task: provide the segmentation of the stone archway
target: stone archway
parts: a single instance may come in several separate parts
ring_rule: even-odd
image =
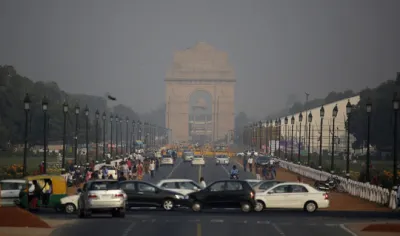
[[[213,120],[213,101],[212,95],[208,92],[201,89],[197,89],[192,92],[189,96],[188,100],[189,136],[189,140],[193,143],[197,143],[201,144],[212,142],[212,136],[213,126],[212,128]]]
[[[203,91],[211,95],[211,138],[214,141],[224,137],[227,132],[234,129],[234,95],[235,79],[233,69],[228,63],[227,56],[225,52],[218,51],[211,46],[205,43],[197,43],[194,47],[174,53],[174,62],[172,68],[169,70],[165,79],[166,87],[166,127],[172,130],[172,141],[190,141],[189,128],[189,117],[190,99],[191,95],[197,91]]]

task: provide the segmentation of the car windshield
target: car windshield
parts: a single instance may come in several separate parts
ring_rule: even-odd
[[[95,181],[97,182],[93,182],[90,187],[90,190],[115,190],[120,188],[119,183],[116,181]]]
[[[194,154],[191,152],[185,152],[185,155],[189,156],[193,156]]]
[[[216,157],[218,158],[228,158],[228,156],[222,155],[218,156]]]
[[[268,161],[270,158],[266,156],[262,156],[258,158],[258,160],[263,161]]]
[[[170,156],[163,156],[163,158],[173,158]]]
[[[193,158],[198,159],[202,159],[204,157],[200,156],[196,156]]]
[[[115,167],[110,165],[106,165],[101,168],[103,169],[107,168],[109,170],[115,170]]]

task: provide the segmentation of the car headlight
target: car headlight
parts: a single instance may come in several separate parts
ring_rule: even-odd
[[[181,195],[175,195],[176,199],[184,199],[185,196]]]

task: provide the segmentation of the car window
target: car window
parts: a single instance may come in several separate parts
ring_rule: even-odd
[[[15,183],[10,183],[4,182],[2,183],[1,184],[1,190],[16,190],[18,189]]]
[[[121,188],[124,190],[135,190],[135,183],[123,183],[122,185],[121,183]]]
[[[291,189],[290,186],[291,185],[281,185],[279,186],[278,186],[272,189],[271,191],[274,193],[289,193]]]
[[[218,182],[213,184],[209,187],[210,191],[214,192],[219,191],[225,191],[225,182]]]
[[[201,188],[192,182],[179,182],[178,185],[180,189],[193,190],[197,189],[201,189]]]
[[[272,187],[278,183],[276,182],[265,182],[261,184],[260,183],[259,189],[266,190]]]
[[[300,185],[292,185],[290,186],[291,188],[291,192],[296,193],[301,193],[308,192],[308,191],[304,186]]]
[[[176,186],[175,182],[165,182],[167,183],[163,183],[161,186],[161,187],[166,188],[176,188]]]
[[[95,181],[97,182],[93,182],[90,186],[90,190],[115,190],[120,188],[118,182],[110,181]]]
[[[138,190],[141,192],[155,192],[156,190],[157,189],[153,186],[148,184],[142,183],[138,183]]]
[[[231,182],[227,182],[226,189],[228,191],[238,191],[243,190],[243,187],[241,183],[240,182],[236,182],[230,181]]]

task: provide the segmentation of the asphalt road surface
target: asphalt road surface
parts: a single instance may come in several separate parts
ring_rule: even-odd
[[[243,213],[238,210],[206,210],[200,213],[195,213],[188,209],[176,209],[175,211],[167,212],[158,209],[154,210],[148,209],[137,209],[128,212],[126,218],[120,219],[102,215],[87,219],[79,219],[74,215],[67,216],[62,214],[52,213],[41,213],[42,217],[66,219],[71,219],[71,223],[56,229],[51,235],[56,236],[86,235],[141,236],[154,236],[163,235],[186,236],[199,236],[230,235],[241,236],[258,235],[281,236],[310,236],[314,235],[337,236],[355,235],[345,229],[343,224],[353,222],[362,222],[385,221],[398,218],[397,213],[365,212],[337,212],[319,211],[312,214],[308,214],[302,211],[265,211],[261,213]],[[205,167],[193,167],[179,159],[174,167],[163,166],[156,172],[156,176],[152,180],[148,175],[144,180],[155,183],[161,179],[170,178],[186,178],[198,181],[200,177],[204,177],[208,185],[217,180],[229,178],[229,171],[232,167],[232,163],[228,166],[216,166],[214,158],[207,158]],[[240,179],[254,178],[253,174],[240,170]]]

